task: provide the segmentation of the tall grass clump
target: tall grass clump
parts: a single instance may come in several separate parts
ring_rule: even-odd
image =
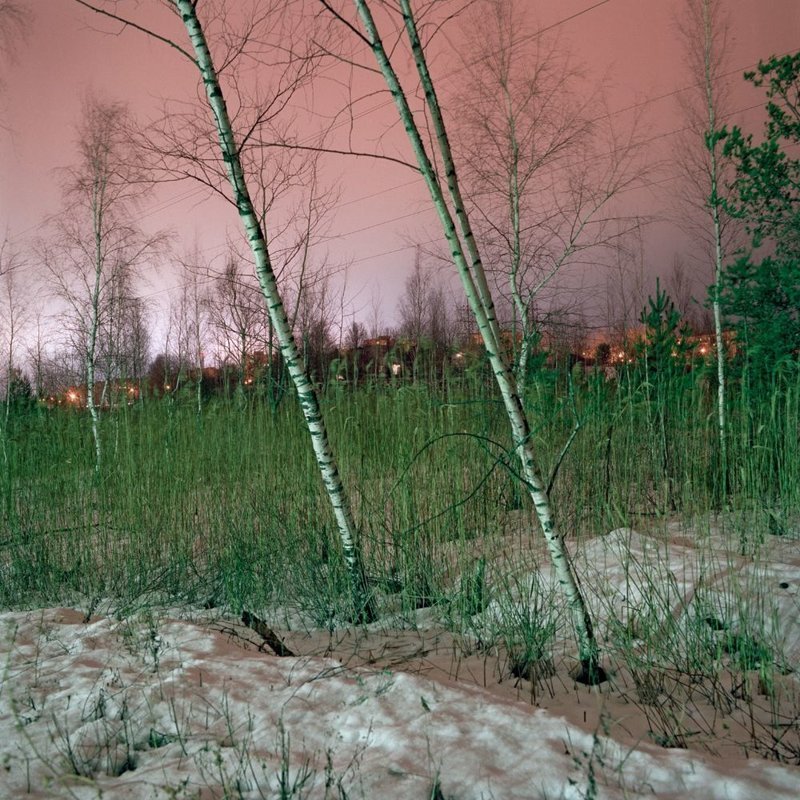
[[[208,399],[199,416],[194,399],[155,399],[105,412],[100,422],[106,460],[97,480],[86,414],[76,409],[39,407],[10,415],[4,431],[0,549],[0,604],[7,607],[108,598],[130,603],[141,596],[235,608],[283,603],[305,606],[319,618],[335,619],[346,602],[346,575],[336,543],[334,521],[324,498],[300,414],[291,403],[271,404],[253,395],[246,402]],[[561,526],[568,536],[595,535],[642,520],[676,518],[695,520],[714,513],[740,520],[741,548],[752,547],[762,535],[788,535],[797,529],[800,458],[800,370],[792,361],[756,386],[745,367],[731,370],[729,393],[729,475],[720,476],[713,363],[664,353],[670,367],[643,356],[617,368],[613,378],[598,369],[542,367],[528,383],[524,401],[539,424],[531,433],[554,475],[551,490]],[[451,373],[434,383],[372,383],[356,387],[332,381],[321,398],[363,541],[370,583],[377,593],[395,592],[407,610],[437,603],[454,590],[460,567],[494,557],[503,536],[529,535],[532,517],[510,450],[501,404],[482,371]],[[578,423],[578,432],[565,455],[563,447]]]

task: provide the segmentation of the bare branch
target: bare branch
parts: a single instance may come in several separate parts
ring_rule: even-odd
[[[80,5],[100,15],[121,23],[125,27],[129,27],[140,32],[169,46],[174,49],[196,66],[197,62],[189,52],[172,40],[154,31],[120,15],[97,6],[85,0],[72,0]]]

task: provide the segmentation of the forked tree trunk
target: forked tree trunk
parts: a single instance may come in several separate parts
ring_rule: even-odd
[[[354,519],[334,459],[316,392],[303,367],[303,359],[296,345],[278,288],[263,230],[256,214],[245,178],[225,101],[202,26],[196,14],[195,3],[190,0],[174,0],[190,39],[216,124],[219,142],[236,205],[255,261],[258,278],[283,359],[295,386],[325,488],[332,505],[351,583],[358,619],[369,621],[377,615],[368,590],[361,560]]]
[[[406,30],[442,161],[447,187],[461,231],[460,235],[400,83],[385,49],[366,0],[353,0],[378,64],[398,110],[439,217],[472,312],[482,336],[511,427],[514,446],[522,468],[522,472],[537,515],[560,586],[569,606],[577,640],[581,667],[576,677],[586,683],[598,683],[606,678],[599,664],[599,655],[591,618],[562,537],[556,526],[545,482],[538,469],[531,441],[531,432],[513,374],[501,349],[501,340],[493,303],[478,249],[458,184],[457,176],[446,131],[409,0],[399,0]]]

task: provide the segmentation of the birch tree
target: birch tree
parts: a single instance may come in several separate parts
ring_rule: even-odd
[[[244,153],[263,152],[274,121],[300,88],[306,85],[316,64],[315,58],[299,59],[292,48],[289,7],[285,2],[254,3],[242,11],[242,31],[224,27],[227,19],[225,4],[201,3],[196,0],[163,0],[181,22],[189,43],[153,31],[108,9],[86,0],[75,0],[79,5],[145,33],[170,46],[198,71],[207,103],[207,112],[216,131],[216,156],[211,152],[209,140],[202,139],[203,154],[195,160],[178,159],[218,193],[222,189],[215,179],[222,172],[227,180],[229,197],[237,212],[255,264],[255,269],[281,355],[295,387],[322,480],[334,513],[351,585],[358,620],[370,620],[377,615],[367,586],[354,517],[334,458],[317,393],[304,368],[303,357],[297,345],[278,284],[276,270],[266,234],[267,218],[258,215],[253,188],[256,184],[246,172]],[[229,68],[242,55],[274,74],[272,89],[244,91]],[[216,62],[205,28],[207,22],[224,26],[216,45],[223,58]],[[235,99],[233,116],[229,110],[224,82]],[[256,101],[247,104],[248,95]]]
[[[179,276],[180,284],[177,298],[171,302],[170,316],[176,329],[178,363],[181,372],[194,376],[195,401],[198,420],[202,414],[203,374],[205,363],[205,344],[210,326],[211,312],[210,293],[207,286],[209,270],[208,265],[203,262],[199,248],[196,246],[181,259]]]
[[[52,221],[53,235],[43,248],[43,259],[57,294],[66,306],[66,327],[72,346],[81,357],[95,454],[95,472],[100,473],[102,458],[98,403],[95,391],[103,333],[116,326],[113,317],[119,312],[119,303],[137,268],[158,246],[162,236],[148,237],[132,222],[137,204],[147,187],[147,174],[129,143],[127,109],[123,104],[90,97],[84,103],[82,120],[78,129],[78,163],[64,172],[63,189],[65,210]]]
[[[4,403],[0,435],[4,467],[9,467],[7,438],[15,378],[20,374],[16,364],[17,350],[24,327],[28,321],[30,302],[27,287],[23,285],[24,275],[23,271],[24,263],[19,253],[8,239],[4,239],[0,247],[0,345],[2,349],[3,369],[5,382]]]
[[[0,338],[6,387],[5,397],[7,418],[9,408],[11,375],[15,365],[17,350],[23,327],[28,320],[30,308],[30,297],[24,282],[24,261],[10,240],[6,239],[0,245]]]
[[[371,3],[366,0],[354,0],[358,23],[354,23],[325,0],[323,4],[369,48],[394,102],[435,208],[473,315],[483,340],[510,425],[514,450],[519,460],[522,476],[533,503],[561,589],[569,607],[578,645],[579,667],[575,674],[577,680],[592,684],[605,680],[591,618],[561,532],[557,526],[548,492],[551,481],[546,480],[533,444],[531,427],[522,403],[513,371],[504,355],[494,301],[462,188],[442,110],[430,71],[426,49],[421,38],[411,0],[397,0],[391,3]],[[399,77],[397,64],[407,55],[414,66],[426,117],[431,122],[430,138],[426,137]],[[372,11],[377,7],[382,14],[381,20],[391,25],[398,16],[402,21],[401,31],[394,29],[383,37]],[[407,49],[404,53],[395,43],[403,36]],[[393,42],[391,46],[384,45],[385,37]]]
[[[696,87],[693,93],[682,104],[692,138],[688,145],[683,140],[675,153],[689,191],[682,194],[681,201],[689,206],[680,212],[681,223],[688,223],[702,249],[703,257],[713,264],[711,294],[716,350],[717,388],[717,424],[720,452],[720,481],[721,499],[724,506],[727,491],[728,471],[725,398],[725,347],[721,301],[722,276],[728,258],[741,242],[741,226],[726,213],[725,203],[727,187],[733,182],[733,171],[729,160],[724,157],[724,122],[727,99],[721,79],[725,71],[727,42],[729,25],[723,0],[685,0],[677,25],[690,73]]]
[[[0,0],[0,61],[13,61],[21,39],[28,32],[32,16],[27,6],[19,0]],[[0,121],[0,129],[8,129],[8,125],[4,121]],[[3,90],[4,82],[2,76],[0,76],[0,90]]]
[[[589,250],[602,250],[617,245],[636,224],[636,219],[623,217],[612,207],[614,199],[642,176],[635,123],[624,135],[613,127],[602,101],[602,87],[581,88],[586,82],[556,35],[530,30],[517,0],[483,0],[472,10],[482,24],[468,27],[465,65],[471,79],[460,83],[454,102],[459,109],[454,128],[454,150],[461,159],[464,191],[498,297],[508,298],[512,313],[511,328],[521,341],[515,361],[515,378],[524,385],[532,345],[537,337],[540,322],[553,302],[561,270],[586,263]]]

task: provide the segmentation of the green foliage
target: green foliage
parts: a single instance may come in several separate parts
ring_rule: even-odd
[[[776,254],[754,262],[752,255],[740,257],[726,271],[723,281],[724,288],[722,298],[727,314],[732,315],[738,320],[737,329],[738,337],[752,364],[762,371],[769,372],[779,361],[800,349],[800,259],[781,257]]]
[[[35,405],[35,399],[30,381],[27,377],[21,370],[12,367],[10,371],[7,398],[11,412],[23,412],[32,409]]]
[[[675,432],[672,416],[676,409],[668,399],[681,391],[681,384],[685,382],[691,347],[688,339],[690,332],[666,291],[662,290],[657,278],[655,296],[648,297],[648,306],[641,312],[640,320],[645,327],[645,338],[639,354],[639,362],[643,367],[643,379],[640,390],[645,400],[645,408],[652,428],[656,434],[656,447],[651,451],[656,464],[655,471],[660,476],[654,488],[658,491],[660,510],[676,510],[678,503],[676,496],[676,484],[679,467],[677,462]]]
[[[746,79],[766,91],[768,117],[762,141],[758,142],[735,126],[726,136],[725,154],[732,159],[737,169],[734,199],[727,204],[730,213],[745,220],[751,239],[751,249],[730,266],[723,278],[722,299],[726,312],[739,320],[739,332],[752,362],[769,370],[779,359],[797,351],[800,345],[800,159],[794,150],[800,142],[800,52],[760,62],[756,71],[745,74]]]
[[[648,296],[648,306],[640,313],[640,321],[645,327],[644,354],[650,374],[659,378],[683,369],[691,348],[687,340],[691,332],[675,307],[673,302],[666,291],[661,289],[659,280],[657,277],[655,297]]]

